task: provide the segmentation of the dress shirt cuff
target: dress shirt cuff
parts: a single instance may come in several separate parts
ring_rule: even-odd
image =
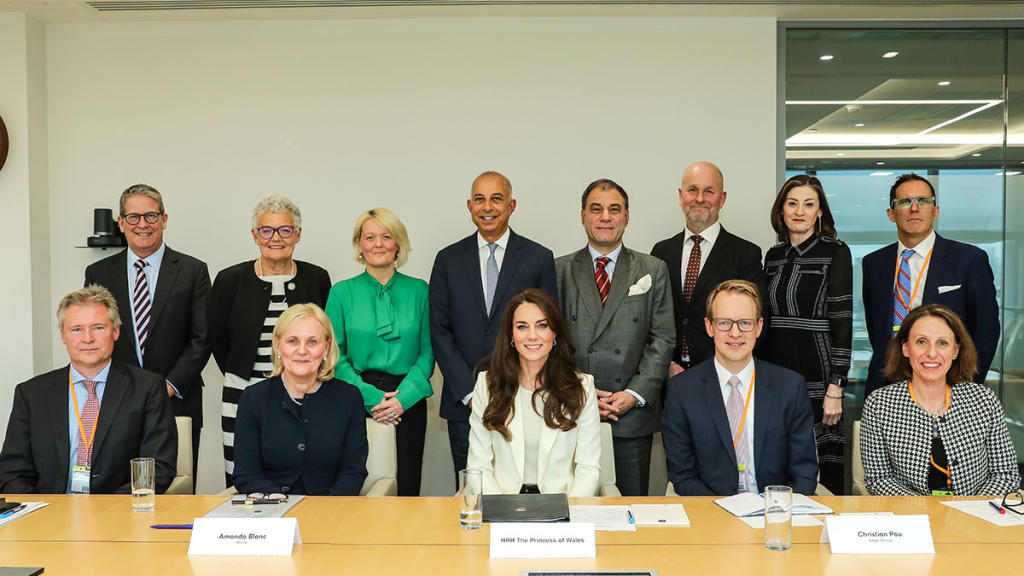
[[[470,393],[463,397],[461,401],[463,405],[469,406],[473,394],[471,391]]]
[[[174,397],[179,399],[183,398],[180,392],[169,380],[165,380],[165,381],[174,391]]]
[[[640,408],[644,407],[646,403],[643,397],[638,393],[631,389],[627,389],[625,390],[637,399],[637,403],[636,407]]]

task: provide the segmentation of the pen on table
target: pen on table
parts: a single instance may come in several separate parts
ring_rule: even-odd
[[[15,508],[4,513],[0,514],[0,519],[7,518],[21,511],[27,507],[27,504],[21,504]]]
[[[193,525],[190,523],[188,524],[161,524],[151,525],[151,528],[158,529],[192,529]]]
[[[990,501],[987,502],[997,511],[1001,514],[1005,514],[1005,509],[1004,509],[998,505]]]
[[[629,524],[635,524],[635,519],[631,511],[627,509],[627,512]]]

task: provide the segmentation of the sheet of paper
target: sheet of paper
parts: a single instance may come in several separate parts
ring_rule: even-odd
[[[48,502],[23,502],[24,508],[13,514],[4,518],[0,519],[0,526],[3,526],[34,511],[39,509],[48,505]]]
[[[1000,515],[988,502],[1000,505],[1002,501],[1001,497],[993,500],[976,500],[968,501],[964,500],[954,501],[943,501],[942,504],[986,521],[997,526],[1020,526],[1024,525],[1024,515],[1015,514],[1012,510]]]
[[[764,501],[762,495],[745,492],[739,494],[714,500],[715,503],[735,516],[739,517],[752,516],[759,516],[764,514]],[[834,510],[802,494],[793,493],[793,507],[792,512],[794,516],[810,514],[832,514]]]
[[[682,504],[632,504],[631,508],[636,524],[640,526],[690,526],[690,522]]]
[[[629,506],[598,505],[594,506],[588,505],[570,505],[570,522],[592,523],[596,531],[628,531],[635,532],[637,527],[629,521]]]
[[[807,527],[822,526],[823,522],[812,516],[808,515],[794,515],[792,518],[792,527]],[[737,518],[752,528],[761,529],[765,529],[765,520],[763,515],[759,516],[739,517]]]
[[[223,503],[206,514],[203,518],[280,518],[289,510],[300,502],[305,497],[301,495],[289,495],[287,502],[279,504],[239,505],[232,504],[230,497]]]

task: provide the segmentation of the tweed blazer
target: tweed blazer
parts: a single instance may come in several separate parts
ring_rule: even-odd
[[[875,495],[929,495],[928,474],[930,464],[932,417],[910,398],[908,383],[904,381],[888,385],[869,395],[864,406],[861,427],[860,443],[868,493]],[[1020,483],[1016,454],[1007,430],[1003,408],[991,390],[980,384],[965,382],[953,386],[949,410],[939,420],[938,427],[949,461],[955,495],[1001,495],[1017,489]]]

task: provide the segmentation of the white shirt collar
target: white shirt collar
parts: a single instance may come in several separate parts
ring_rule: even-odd
[[[929,252],[933,249],[936,238],[936,234],[934,228],[929,235],[917,245],[912,250],[923,258],[927,256]],[[898,240],[898,249],[897,256],[901,257],[903,253],[908,247]]]
[[[713,245],[721,231],[722,227],[720,221],[716,221],[716,222],[703,231],[699,235],[701,236],[703,245]],[[684,238],[684,242],[688,240],[694,235],[688,228],[684,226],[685,237]]]
[[[599,257],[606,257],[610,259],[611,263],[616,263],[623,247],[623,243],[620,242],[618,246],[607,254],[602,254],[588,243],[588,248],[591,258],[592,263]]]
[[[509,226],[501,237],[494,242],[503,250],[507,249],[507,245],[510,235],[511,228]],[[478,245],[478,249],[482,249],[488,245],[488,241],[481,235],[478,230],[477,237]]]
[[[752,356],[745,367],[735,374],[741,380],[741,387],[745,389],[749,384],[754,371],[754,360]],[[720,363],[716,356],[714,360],[715,369],[719,379],[719,383],[723,390],[727,389],[728,385],[728,381],[733,374]]]

